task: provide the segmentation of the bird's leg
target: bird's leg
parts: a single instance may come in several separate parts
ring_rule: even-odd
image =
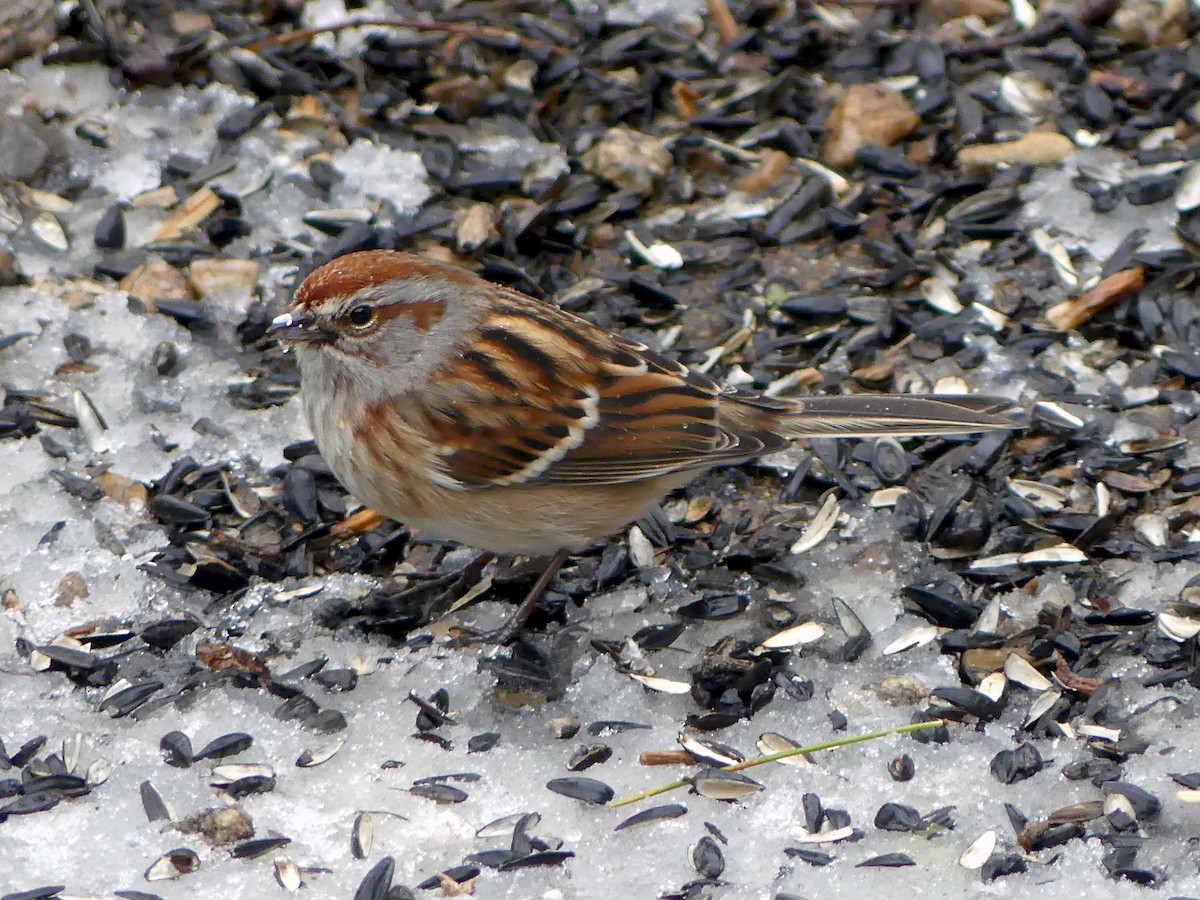
[[[433,579],[433,583],[417,587],[426,591],[435,590],[439,591],[430,602],[427,619],[432,621],[440,618],[453,608],[466,595],[479,584],[486,566],[495,558],[493,553],[486,551],[477,556],[460,569]]]
[[[498,629],[466,638],[455,642],[460,644],[485,643],[508,644],[519,636],[525,625],[569,555],[569,551],[564,549],[556,552],[525,598],[518,607]]]
[[[356,606],[356,612],[375,619],[388,618],[401,614],[408,616],[416,614],[419,621],[426,624],[438,620],[450,609],[457,600],[479,583],[483,571],[492,558],[492,554],[482,554],[463,567],[446,574],[423,576],[416,574],[410,576],[408,584],[397,590],[394,586],[382,585]]]

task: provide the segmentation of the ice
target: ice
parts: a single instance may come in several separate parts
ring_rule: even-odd
[[[486,157],[498,168],[521,168],[525,174],[526,193],[537,193],[529,189],[530,185],[552,183],[555,179],[569,171],[568,161],[561,147],[555,144],[540,141],[528,134],[516,134],[483,124],[471,129],[470,133],[459,138],[458,142],[461,149]],[[513,131],[523,132],[526,128],[518,123],[504,123]]]
[[[413,212],[432,194],[426,180],[426,173],[419,154],[381,146],[364,139],[357,139],[346,149],[334,155],[333,165],[345,178],[334,189],[336,203],[345,206],[361,205],[364,198],[388,200],[399,213]]]
[[[348,9],[345,0],[308,0],[303,5],[301,20],[303,27],[317,29],[324,28],[349,21],[385,18],[397,18],[396,10],[385,0],[371,0],[365,3],[355,3]],[[320,34],[313,39],[313,45],[327,49],[343,57],[359,52],[367,35],[380,30],[378,26],[361,29],[355,28]]]
[[[159,186],[164,162],[171,153],[181,153],[206,162],[216,147],[215,123],[246,101],[223,83],[214,83],[202,89],[189,88],[167,93],[153,88],[142,91],[134,114],[116,115],[111,113],[94,117],[110,128],[112,151],[101,151],[101,162],[97,168],[96,182],[117,199],[127,201]],[[192,129],[186,134],[173,130],[164,130],[161,124],[164,118],[192,123]]]
[[[822,755],[814,768],[765,767],[751,773],[768,789],[737,807],[681,793],[658,802],[682,801],[690,810],[684,818],[614,834],[611,827],[639,807],[608,811],[586,808],[544,790],[577,745],[602,739],[616,750],[610,763],[586,773],[607,780],[620,796],[676,777],[672,769],[645,769],[636,763],[641,750],[669,747],[691,700],[645,692],[602,657],[580,653],[564,698],[530,711],[497,704],[490,676],[477,670],[478,651],[405,650],[367,641],[334,641],[308,620],[317,598],[282,605],[251,605],[253,627],[238,643],[248,650],[278,649],[295,663],[323,654],[337,667],[359,654],[379,663],[352,694],[320,698],[348,715],[347,745],[329,763],[312,770],[293,767],[297,755],[328,740],[272,718],[273,701],[262,691],[219,688],[181,709],[167,708],[141,721],[109,720],[93,712],[94,694],[67,685],[62,676],[6,677],[1,685],[8,745],[40,733],[57,741],[83,731],[85,765],[100,755],[115,763],[113,777],[84,800],[8,823],[1,855],[12,887],[64,881],[74,892],[102,894],[123,887],[154,891],[168,900],[205,894],[253,898],[278,896],[268,858],[240,861],[189,836],[146,822],[137,796],[140,782],[150,780],[182,816],[223,803],[207,783],[207,764],[180,771],[161,764],[156,743],[169,729],[185,730],[196,748],[225,731],[250,730],[257,743],[238,759],[271,763],[279,774],[276,791],[242,801],[261,836],[279,832],[293,840],[282,852],[302,866],[327,866],[333,873],[306,876],[310,893],[348,898],[370,865],[386,852],[397,857],[396,881],[412,885],[471,852],[504,843],[474,838],[475,829],[500,816],[536,809],[544,817],[536,833],[560,838],[579,855],[560,869],[480,875],[476,896],[487,898],[654,896],[694,878],[684,850],[706,833],[701,823],[710,820],[728,837],[725,897],[762,899],[782,890],[807,896],[859,896],[881,890],[881,873],[851,866],[872,854],[908,852],[919,868],[886,872],[886,887],[938,898],[1020,896],[1068,885],[1090,897],[1133,898],[1142,890],[1105,879],[1097,845],[1073,841],[1055,864],[985,887],[954,860],[984,829],[999,828],[1002,846],[1013,846],[998,805],[1003,799],[1034,815],[1094,794],[1087,783],[1064,783],[1054,767],[1000,792],[986,771],[991,755],[1009,746],[1010,717],[1021,715],[1027,700],[1015,700],[1002,723],[976,732],[962,728],[948,747],[894,739]],[[815,550],[810,585],[789,598],[807,615],[829,620],[828,598],[842,595],[877,634],[876,644],[848,678],[828,650],[804,651],[795,670],[829,688],[805,703],[778,699],[754,719],[723,732],[720,739],[748,750],[761,731],[775,730],[811,741],[836,736],[826,716],[835,709],[849,716],[853,732],[897,723],[900,712],[877,698],[869,685],[888,675],[902,674],[932,687],[958,682],[948,660],[930,646],[885,659],[877,653],[882,643],[917,620],[899,612],[894,594],[899,575],[917,562],[910,551],[886,550],[889,530],[884,515],[854,510],[863,520],[855,536]],[[1157,828],[1190,833],[1185,811],[1171,806],[1165,772],[1196,768],[1188,722],[1149,713],[1136,722],[1144,736],[1176,752],[1134,757],[1128,780],[1156,789],[1169,808]],[[800,793],[817,792],[827,807],[846,809],[871,840],[835,848],[840,862],[822,870],[786,860],[781,851],[798,840]],[[876,832],[869,823],[884,800],[907,802],[923,812],[954,804],[957,829],[933,840]],[[443,730],[456,746],[447,752],[414,739],[408,691],[424,695],[448,685],[457,724]],[[664,610],[584,607],[571,642],[626,633],[635,622],[665,619]],[[553,715],[644,721],[651,728],[553,743],[542,722]],[[478,772],[466,803],[442,808],[405,792],[420,777],[460,771]],[[159,853],[178,846],[192,846],[203,858],[200,872],[176,882],[144,883],[141,873]],[[668,677],[722,632],[745,636],[753,624],[737,621],[686,632],[680,651],[655,660]],[[1121,598],[1133,605],[1153,604],[1153,596],[1172,596],[1192,567],[1159,584],[1152,571],[1139,570],[1127,581]],[[1173,876],[1167,888],[1179,896],[1200,886],[1186,854],[1158,852],[1152,861]],[[376,838],[370,860],[356,861],[349,854],[349,830],[357,811],[372,810]],[[889,759],[902,750],[914,758],[918,777],[902,786],[881,776]],[[21,665],[10,651],[20,628],[9,616],[0,620],[0,662],[9,672]],[[487,729],[502,732],[501,743],[487,754],[467,755],[466,738]],[[94,591],[87,615],[136,612],[104,591]],[[349,597],[368,589],[369,578],[331,578],[324,591]],[[150,602],[145,577],[127,570],[129,601]],[[1157,689],[1129,699],[1127,711],[1170,693]],[[48,553],[21,560],[21,570],[41,568],[52,556]],[[52,609],[32,608],[44,638]],[[1062,764],[1077,752],[1067,741],[1052,750]],[[385,760],[403,760],[401,768],[380,768]],[[87,538],[69,530],[59,540]]]
[[[667,22],[699,26],[706,7],[704,0],[570,0],[576,12],[592,14],[602,12],[606,20],[615,24],[642,24],[648,21]]]
[[[1107,214],[1099,215],[1092,211],[1090,197],[1072,185],[1072,180],[1081,173],[1108,184],[1119,184],[1141,173],[1127,158],[1108,148],[1095,148],[1076,152],[1059,166],[1041,169],[1021,192],[1024,205],[1022,220],[1031,225],[1050,226],[1070,251],[1084,250],[1097,262],[1104,262],[1135,227],[1149,230],[1140,248],[1146,251],[1176,250],[1180,245],[1174,230],[1177,214],[1171,199],[1144,206],[1131,206],[1123,196],[1116,208]]]
[[[38,108],[48,112],[52,111],[75,115],[84,115],[110,106],[118,98],[118,89],[113,85],[108,68],[98,63],[84,63],[68,67],[56,66],[45,67],[35,56],[21,61],[8,70],[0,71],[0,99],[7,96],[11,86],[20,94],[30,93],[38,97]],[[12,101],[5,99],[6,106]]]
[[[47,641],[62,630],[64,616],[80,621],[101,616],[134,617],[163,606],[164,586],[137,572],[137,554],[163,543],[160,530],[146,525],[135,510],[111,498],[102,499],[83,516],[78,501],[53,487],[50,470],[63,469],[80,474],[84,463],[102,464],[123,478],[146,481],[162,476],[173,457],[163,452],[154,431],[179,445],[178,451],[212,459],[244,456],[255,465],[281,461],[280,448],[304,430],[297,408],[287,407],[255,413],[232,406],[225,385],[240,374],[236,366],[165,316],[134,314],[123,294],[102,294],[83,308],[73,309],[52,292],[17,288],[4,291],[0,309],[0,335],[36,328],[37,332],[4,352],[3,380],[10,389],[53,390],[61,397],[80,389],[88,395],[110,428],[105,434],[109,452],[93,453],[78,430],[55,435],[72,451],[72,461],[51,459],[36,440],[2,442],[0,456],[7,477],[0,481],[0,529],[6,537],[0,550],[0,589],[13,589],[26,617],[31,639]],[[89,360],[99,368],[94,374],[56,379],[54,369],[64,361],[63,338],[69,331],[88,335],[95,350]],[[183,360],[183,373],[174,380],[151,375],[147,353],[159,341],[175,342]],[[63,575],[77,571],[89,587],[89,598],[66,610],[55,607],[56,588]],[[128,551],[118,556],[104,547],[90,521],[116,532]],[[229,429],[225,438],[197,434],[191,425],[205,415]],[[52,541],[42,547],[38,543],[57,521],[67,523]]]

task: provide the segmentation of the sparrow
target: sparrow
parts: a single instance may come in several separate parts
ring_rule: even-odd
[[[729,386],[569,312],[483,278],[464,268],[410,253],[376,250],[346,254],[314,270],[295,291],[293,308],[274,319],[270,333],[296,350],[305,412],[320,452],[345,487],[368,507],[415,528],[492,553],[551,558],[542,576],[497,638],[515,636],[568,556],[634,522],[665,495],[714,466],[739,463],[786,448],[796,438],[955,435],[1019,427],[1013,402],[996,396],[866,394],[780,398]]]

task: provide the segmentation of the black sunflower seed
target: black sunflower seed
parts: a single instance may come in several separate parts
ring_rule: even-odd
[[[574,772],[582,771],[593,766],[604,762],[611,758],[613,751],[611,747],[601,742],[579,747],[571,756],[566,765],[567,769]]]
[[[160,748],[163,752],[166,763],[177,768],[185,768],[191,765],[195,758],[190,740],[187,735],[179,731],[170,731],[160,739]]]
[[[502,871],[511,871],[520,869],[559,865],[576,856],[573,851],[556,850],[548,851],[535,852],[525,856],[521,856],[504,863],[498,867]]]
[[[607,785],[595,779],[577,776],[552,779],[546,785],[547,789],[555,793],[590,804],[601,805],[608,803],[615,795],[613,789]]]
[[[468,752],[475,753],[487,752],[498,744],[502,735],[498,732],[485,732],[472,736],[468,741]]]
[[[194,756],[194,760],[211,759],[222,759],[244,751],[253,745],[254,740],[251,735],[241,732],[235,732],[219,736],[208,743]]]
[[[169,650],[185,637],[195,631],[201,625],[198,621],[191,619],[171,619],[160,621],[147,626],[140,633],[140,637],[148,644],[162,650]]]
[[[911,757],[907,754],[900,754],[892,759],[888,764],[888,773],[894,781],[901,782],[910,781],[915,773],[915,765]]]
[[[353,896],[353,900],[385,900],[391,887],[395,866],[394,858],[390,856],[385,856],[370,869],[359,884]]]
[[[724,856],[717,842],[710,837],[705,835],[690,848],[688,854],[691,865],[702,878],[713,880],[717,879],[724,872],[725,866]]]
[[[439,804],[452,804],[464,802],[469,796],[465,791],[443,783],[427,783],[425,784],[416,784],[408,790],[414,795],[425,798]]]
[[[1012,784],[1033,776],[1043,768],[1045,764],[1038,750],[1031,744],[1023,743],[1015,750],[1004,750],[996,754],[990,765],[992,773],[997,780],[1005,784]]]
[[[685,805],[676,803],[657,806],[643,810],[623,820],[614,827],[614,831],[620,831],[640,825],[679,817],[688,813]]]
[[[244,841],[233,846],[230,852],[232,857],[238,859],[253,859],[276,850],[291,843],[291,838],[282,837],[263,838]]]
[[[827,865],[833,861],[835,857],[830,854],[820,851],[808,848],[798,847],[788,847],[784,849],[784,854],[790,858],[798,859],[810,865],[818,867],[822,867]]]
[[[0,900],[48,900],[57,896],[65,889],[65,885],[54,885],[52,886],[46,886],[8,893],[0,897]]]
[[[478,877],[480,870],[477,866],[460,865],[451,867],[442,871],[439,875],[426,879],[417,885],[418,889],[427,890],[439,888],[443,885],[443,877],[458,884],[466,883]],[[360,900],[356,896],[355,900]]]
[[[500,869],[508,862],[521,858],[521,854],[505,848],[498,848],[473,853],[467,856],[465,861],[485,868]]]
[[[892,868],[901,867],[914,866],[917,864],[906,854],[898,852],[894,852],[873,857],[857,864],[856,867],[877,867]]]
[[[1126,782],[1113,781],[1102,784],[1101,789],[1105,796],[1112,794],[1120,794],[1130,801],[1139,820],[1149,819],[1158,815],[1161,810],[1161,803],[1153,794],[1135,785]]]
[[[998,878],[1027,871],[1028,865],[1024,857],[1018,853],[1006,853],[996,852],[991,855],[981,868],[981,877],[984,883],[990,883]]]

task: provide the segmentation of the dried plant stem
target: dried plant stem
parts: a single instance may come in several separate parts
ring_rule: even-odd
[[[930,721],[910,724],[784,750],[725,766],[721,770],[735,772],[798,755],[827,750],[873,740],[895,734],[903,734],[946,725],[947,721],[940,719]],[[608,803],[609,807],[615,808],[631,804],[664,793],[687,786],[691,783],[689,779],[681,779]]]

